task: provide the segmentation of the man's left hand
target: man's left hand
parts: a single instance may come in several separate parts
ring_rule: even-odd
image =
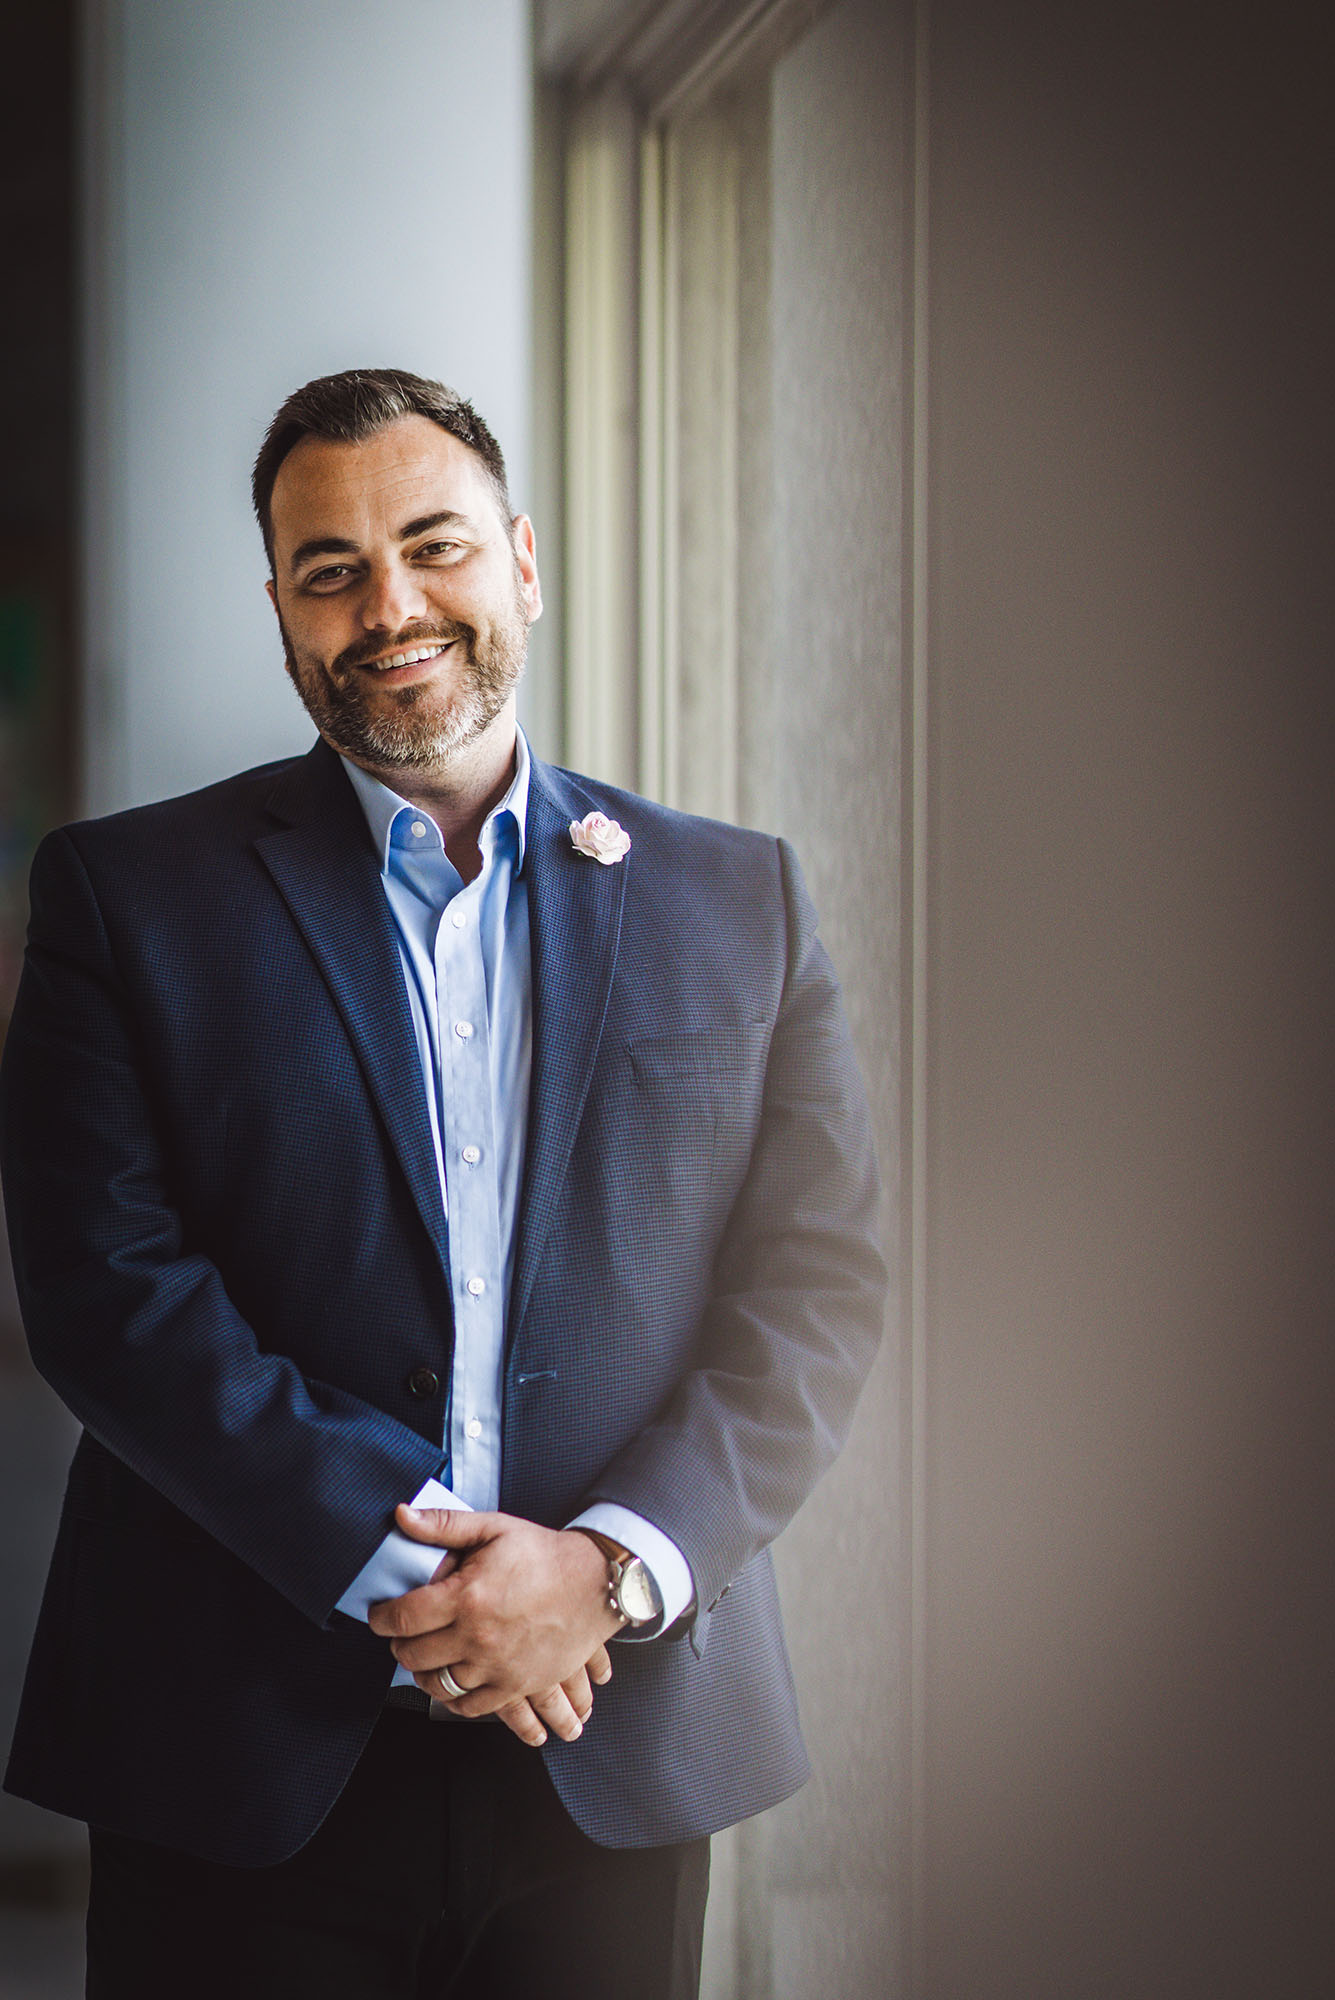
[[[580,1532],[548,1529],[509,1514],[400,1508],[396,1519],[401,1530],[415,1540],[448,1549],[456,1560],[426,1585],[371,1608],[370,1629],[389,1639],[396,1659],[413,1674],[420,1688],[438,1701],[443,1698],[437,1671],[444,1666],[467,1693],[449,1704],[455,1714],[470,1718],[493,1714],[527,1701],[539,1714],[559,1689],[595,1658],[622,1623],[609,1604],[607,1562],[594,1542]]]

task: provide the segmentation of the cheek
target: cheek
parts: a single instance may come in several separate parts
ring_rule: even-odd
[[[313,669],[327,666],[355,635],[348,632],[345,621],[329,616],[327,612],[303,607],[299,613],[284,620],[283,627],[289,652],[294,653],[298,662]]]
[[[431,613],[450,622],[473,625],[481,618],[485,621],[482,602],[477,591],[463,586],[458,580],[453,581],[447,576],[438,576],[429,579],[425,584],[423,593]]]

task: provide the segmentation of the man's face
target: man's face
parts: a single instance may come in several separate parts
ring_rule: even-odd
[[[401,417],[357,445],[304,438],[281,464],[271,497],[275,575],[268,589],[279,618],[290,677],[322,735],[356,761],[383,769],[436,767],[508,714],[524,666],[528,628],[542,608],[530,523],[519,516],[510,540],[484,467],[471,450],[425,417]]]

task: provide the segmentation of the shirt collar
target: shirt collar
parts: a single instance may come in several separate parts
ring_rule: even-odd
[[[389,871],[392,828],[400,813],[407,812],[426,818],[431,818],[340,752],[340,759],[362,807],[383,873]],[[505,795],[487,816],[486,825],[508,811],[515,822],[518,839],[517,872],[523,868],[526,837],[526,819],[531,762],[528,746],[522,729],[516,728],[515,774]]]

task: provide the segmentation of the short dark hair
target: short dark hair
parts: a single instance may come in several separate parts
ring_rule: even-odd
[[[503,453],[488,426],[465,398],[439,382],[396,369],[357,369],[315,379],[289,395],[271,421],[256,459],[252,477],[253,504],[271,569],[275,566],[270,498],[281,464],[304,436],[346,443],[359,443],[390,423],[409,415],[425,416],[473,451],[479,458],[493,488],[508,534],[512,513]]]

